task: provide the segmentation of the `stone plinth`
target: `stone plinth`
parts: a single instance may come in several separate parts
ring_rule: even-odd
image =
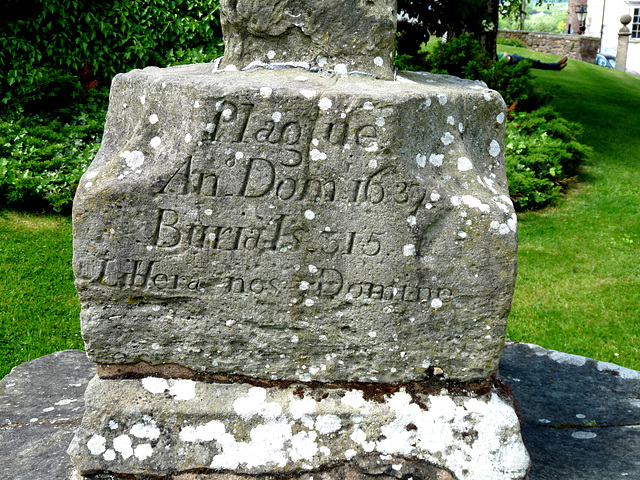
[[[140,380],[92,380],[86,392],[87,413],[69,451],[77,468],[86,473],[97,471],[134,474],[161,475],[171,472],[207,471],[230,472],[255,478],[273,474],[309,479],[321,471],[333,480],[342,469],[355,468],[362,476],[345,478],[372,478],[384,474],[389,478],[414,478],[492,480],[524,478],[528,468],[528,456],[521,439],[518,419],[507,395],[489,384],[476,386],[476,392],[421,391],[417,385],[382,390],[368,389],[314,388],[298,385],[287,388],[265,388],[242,384],[218,384],[147,377]]]
[[[499,95],[476,83],[408,72],[394,82],[361,77],[314,74],[302,69],[273,71],[213,72],[209,64],[162,69],[150,68],[115,77],[102,149],[80,183],[74,207],[74,266],[81,303],[83,334],[90,359],[100,364],[173,364],[201,375],[221,375],[291,381],[399,383],[443,378],[460,381],[485,380],[495,373],[501,353],[516,275],[516,218],[508,193],[504,164],[505,104]]]

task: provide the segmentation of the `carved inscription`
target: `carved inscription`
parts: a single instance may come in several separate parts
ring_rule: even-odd
[[[176,170],[156,193],[160,195],[174,194],[180,196],[186,195],[218,198],[229,197],[251,199],[264,199],[288,202],[313,202],[332,203],[338,201],[346,201],[358,204],[367,202],[373,205],[389,203],[407,208],[407,214],[413,214],[427,203],[427,191],[425,186],[413,181],[409,181],[399,178],[394,167],[382,167],[362,176],[354,178],[330,178],[326,176],[310,178],[306,175],[304,169],[293,169],[281,173],[273,160],[261,158],[251,158],[240,161],[233,159],[222,162],[210,159],[204,162],[202,158],[188,157]]]
[[[150,246],[165,249],[185,248],[190,247],[197,249],[233,251],[289,251],[296,252],[303,250],[328,254],[376,256],[382,252],[385,232],[368,231],[352,232],[335,231],[331,229],[313,230],[307,225],[294,221],[291,215],[282,214],[271,217],[256,217],[257,223],[240,226],[227,223],[213,224],[206,224],[200,221],[192,221],[182,218],[178,210],[162,209],[157,214],[157,225],[152,236]]]
[[[450,289],[426,286],[420,281],[404,281],[367,278],[369,260],[380,265],[387,256],[405,262],[406,251],[419,251],[419,240],[398,233],[399,226],[389,224],[388,211],[398,211],[406,231],[406,218],[427,204],[427,186],[398,171],[396,159],[383,152],[385,141],[380,128],[386,123],[367,114],[354,115],[321,113],[316,105],[304,112],[282,108],[283,112],[266,112],[263,105],[216,99],[213,117],[205,124],[203,135],[187,156],[154,184],[155,219],[148,220],[138,242],[150,253],[134,259],[103,258],[82,266],[79,278],[108,287],[165,294],[175,292],[225,296],[244,295],[296,298],[333,298],[339,296],[347,301],[430,302],[434,297],[445,301],[453,295]],[[252,278],[237,264],[238,254],[248,254],[250,259],[292,265],[309,255],[332,260],[310,277],[286,277]],[[360,273],[354,274],[350,267],[336,268],[336,262],[352,262]],[[314,210],[319,211],[323,221],[312,223]],[[371,221],[360,221],[361,215],[371,215]],[[339,157],[330,159],[321,149]],[[171,258],[179,258],[172,267]],[[361,150],[350,156],[351,149]],[[383,215],[374,214],[380,207]]]
[[[317,267],[313,274],[302,280],[296,277],[290,278],[275,275],[267,278],[245,275],[235,275],[223,271],[215,272],[207,277],[169,273],[161,262],[142,260],[128,260],[102,259],[90,264],[81,265],[79,278],[105,286],[136,291],[163,292],[178,291],[212,295],[226,298],[230,295],[286,296],[301,301],[308,297],[331,298],[341,296],[348,301],[368,301],[375,300],[397,302],[429,302],[436,298],[446,302],[452,298],[453,292],[448,288],[435,288],[417,284],[397,282],[383,283],[367,280],[350,280],[340,269]]]

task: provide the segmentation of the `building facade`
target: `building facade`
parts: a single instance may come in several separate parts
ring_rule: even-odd
[[[627,69],[640,73],[640,0],[587,0],[574,0],[570,0],[570,6],[569,19],[575,18],[575,7],[581,3],[587,4],[588,11],[585,26],[585,35],[601,37],[600,53],[615,55],[617,50],[618,38],[618,32],[623,26],[620,21],[621,16],[627,14],[631,15],[632,20],[628,27],[631,31],[627,59]],[[573,27],[578,32],[577,17]],[[572,23],[568,20],[568,24]]]

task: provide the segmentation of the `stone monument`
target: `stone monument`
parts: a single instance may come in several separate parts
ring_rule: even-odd
[[[508,193],[504,163],[505,106],[501,96],[478,83],[420,73],[393,73],[395,0],[222,1],[226,56],[217,63],[132,71],[114,78],[102,148],[80,183],[74,206],[74,263],[86,351],[99,372],[87,388],[85,418],[69,449],[80,478],[147,476],[187,479],[293,478],[308,479],[422,478],[427,479],[524,479],[530,464],[510,396],[494,378],[501,354],[516,276],[516,218]]]

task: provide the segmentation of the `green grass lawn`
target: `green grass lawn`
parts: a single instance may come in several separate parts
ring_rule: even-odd
[[[71,221],[69,217],[53,216],[40,216],[10,212],[0,212],[0,378],[8,373],[13,366],[59,350],[84,348],[80,337],[79,314],[79,304],[74,286],[71,265],[72,246],[71,241]]]
[[[519,274],[508,334],[513,340],[531,342],[550,348],[612,362],[640,370],[640,181],[640,78],[577,61],[571,61],[563,71],[535,71],[536,83],[554,95],[553,105],[566,118],[580,122],[584,127],[582,142],[592,147],[594,153],[580,180],[557,207],[519,215]],[[499,46],[501,50],[549,61],[559,58],[521,49]]]
[[[509,338],[640,369],[640,184],[638,177],[640,162],[640,79],[618,72],[572,60],[562,72],[536,71],[536,83],[555,95],[553,105],[568,119],[584,124],[582,141],[594,148],[594,154],[583,175],[558,206],[519,216],[519,276],[508,332]],[[71,223],[69,217],[39,216],[6,212],[0,214],[0,378],[16,364],[59,350],[83,347],[79,335],[79,306],[73,285],[71,266]],[[511,47],[498,46],[501,50],[547,60],[558,58]]]

